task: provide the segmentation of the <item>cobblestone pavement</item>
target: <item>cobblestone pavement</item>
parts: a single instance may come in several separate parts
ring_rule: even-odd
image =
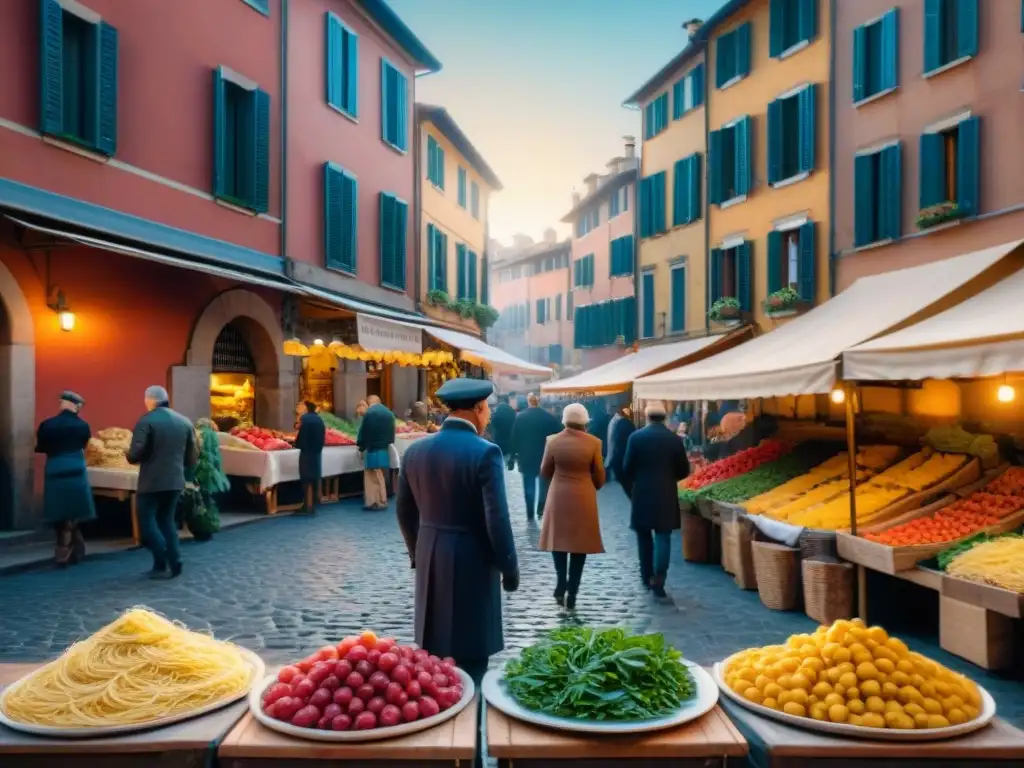
[[[326,507],[317,518],[282,517],[227,532],[204,544],[184,545],[185,574],[174,582],[154,582],[142,577],[150,558],[143,550],[91,559],[75,569],[24,573],[0,578],[0,661],[37,660],[55,655],[74,640],[92,632],[132,605],[144,605],[196,628],[208,628],[262,654],[269,663],[282,663],[366,626],[409,641],[413,624],[413,578],[393,512],[365,513],[356,502]],[[509,474],[508,490],[522,570],[521,590],[505,599],[506,655],[533,641],[544,629],[569,621],[598,625],[622,624],[639,631],[663,631],[690,659],[708,665],[742,648],[775,642],[814,626],[803,614],[772,612],[761,605],[756,592],[742,592],[719,567],[683,563],[677,540],[668,586],[672,599],[658,604],[640,588],[635,561],[635,544],[628,526],[628,505],[620,487],[613,483],[601,492],[600,502],[606,554],[588,559],[575,616],[568,616],[551,599],[554,579],[550,555],[536,551],[537,527],[526,524],[520,476]],[[973,677],[991,690],[1004,717],[1024,727],[1024,684],[992,676],[938,649],[934,638],[909,636],[914,648]]]

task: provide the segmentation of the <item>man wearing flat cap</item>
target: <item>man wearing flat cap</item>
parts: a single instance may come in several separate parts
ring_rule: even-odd
[[[41,422],[37,431],[35,451],[46,456],[44,485],[44,521],[54,526],[56,533],[55,562],[61,567],[80,562],[85,553],[85,543],[78,523],[95,518],[94,500],[88,479],[84,452],[91,437],[90,426],[78,415],[85,399],[71,391],[65,391],[60,396],[58,414]]]

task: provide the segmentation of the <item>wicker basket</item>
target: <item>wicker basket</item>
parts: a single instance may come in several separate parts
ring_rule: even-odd
[[[699,515],[690,513],[682,515],[682,548],[684,560],[689,562],[704,563],[709,562],[709,551],[711,535],[711,523]]]
[[[756,540],[757,530],[750,519],[743,517],[736,521],[737,528],[736,537],[736,549],[733,556],[734,574],[736,583],[741,589],[748,590],[757,589],[757,581],[752,548],[752,544]]]
[[[724,570],[731,575],[735,575],[736,571],[735,559],[738,554],[738,526],[735,521],[723,520],[720,525],[721,535],[721,563]]]
[[[802,560],[824,557],[838,559],[837,540],[837,534],[833,531],[805,530],[800,537],[799,544]]]
[[[800,579],[799,550],[785,545],[755,541],[752,545],[753,558],[759,595],[762,602],[765,606],[775,610],[794,610],[800,603]]]
[[[839,619],[848,619],[854,615],[854,570],[852,564],[840,561],[830,557],[820,556],[802,561],[802,572],[805,609],[807,616],[821,624],[828,625]]]

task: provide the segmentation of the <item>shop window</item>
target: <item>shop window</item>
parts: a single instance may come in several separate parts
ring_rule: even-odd
[[[926,75],[944,67],[977,54],[979,33],[978,0],[925,0],[924,13],[924,71]]]
[[[879,19],[855,29],[853,35],[853,101],[857,103],[884,92],[894,89],[898,86],[899,16],[899,8],[893,8]]]
[[[817,7],[819,0],[771,0],[770,9],[769,54],[773,57],[780,57],[800,45],[813,39],[817,33]]]
[[[326,15],[327,33],[327,103],[335,109],[353,118],[358,117],[358,71],[359,37],[334,14],[328,11]]]
[[[214,70],[214,197],[262,213],[267,211],[269,196],[269,162],[270,98],[267,93],[222,67]]]
[[[720,206],[745,199],[752,187],[751,146],[751,117],[744,117],[709,134],[709,202]]]
[[[751,67],[751,23],[747,22],[727,33],[719,36],[716,40],[716,56],[715,60],[716,68],[716,86],[720,89],[728,86],[748,75]]]
[[[919,202],[921,212],[936,205],[948,204],[945,220],[975,215],[979,212],[978,201],[980,190],[979,158],[980,152],[980,118],[968,117],[955,126],[942,131],[922,134],[920,141],[920,179]]]
[[[711,249],[711,303],[714,304],[718,299],[730,297],[738,299],[742,311],[747,312],[751,311],[752,298],[751,283],[751,245],[749,241],[744,241],[728,247]]]
[[[901,195],[902,183],[901,160],[901,145],[897,143],[876,151],[859,154],[855,157],[854,174],[854,246],[859,247],[881,241],[899,238],[901,233]]]
[[[211,380],[211,417],[224,432],[235,426],[249,427],[254,425],[255,385],[256,365],[250,348],[240,327],[234,321],[223,327],[214,344]]]
[[[767,109],[768,131],[768,156],[767,179],[769,184],[777,184],[813,172],[815,164],[816,125],[816,86],[812,84],[794,93],[770,102]]]
[[[816,282],[815,273],[816,262],[815,257],[815,226],[813,222],[807,222],[799,226],[783,231],[770,231],[767,238],[767,290],[769,295],[788,287],[797,292],[802,302],[814,303]]]

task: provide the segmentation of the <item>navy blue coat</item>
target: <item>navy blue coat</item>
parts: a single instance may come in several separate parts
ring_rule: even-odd
[[[44,482],[44,522],[55,524],[70,521],[84,521],[95,517],[94,499],[88,479],[84,451],[91,436],[90,426],[76,414],[69,411],[63,411],[40,423],[37,432],[35,451],[46,455]]]
[[[617,421],[612,429],[611,443],[605,456],[610,452],[612,459],[609,467],[617,478],[621,478],[624,461],[629,437],[635,432],[636,428],[631,419],[623,417]]]
[[[299,427],[294,446],[300,450],[299,463],[299,470],[300,480],[306,482],[315,482],[322,478],[322,454],[325,443],[326,433],[326,427],[322,418],[316,413],[306,412],[299,418]]]
[[[493,410],[489,427],[492,438],[506,456],[511,454],[511,438],[517,412],[507,403],[500,403]]]
[[[686,478],[689,472],[689,466],[683,441],[669,430],[664,424],[655,422],[629,435],[622,468],[622,484],[631,500],[631,528],[637,530],[672,531],[680,528],[680,516],[678,498],[678,482]]]
[[[555,416],[538,407],[530,407],[516,415],[511,437],[511,450],[518,464],[520,472],[527,475],[539,475],[541,465],[548,437],[562,431],[563,426]]]
[[[416,570],[415,642],[437,656],[452,656],[457,660],[481,661],[503,649],[501,576],[518,574],[518,561],[507,507],[502,456],[499,447],[479,436],[470,423],[448,417],[438,434],[415,441],[404,454],[399,480],[396,505],[399,525]]]

